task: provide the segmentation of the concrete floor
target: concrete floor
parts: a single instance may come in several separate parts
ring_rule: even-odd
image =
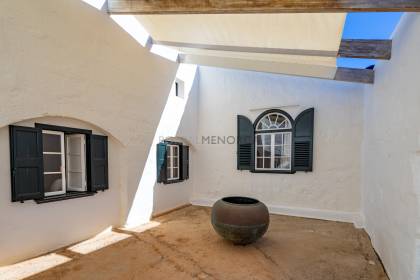
[[[30,277],[30,279],[145,279],[149,280],[158,279],[242,279],[315,280],[364,280],[388,279],[381,264],[373,250],[368,236],[364,231],[355,229],[352,224],[275,215],[271,215],[271,224],[265,236],[255,244],[246,246],[235,246],[217,236],[210,225],[210,208],[191,206],[155,219],[161,224],[144,232],[128,231],[117,231],[127,237],[111,245],[88,252],[67,248],[54,253],[67,257],[72,260]]]

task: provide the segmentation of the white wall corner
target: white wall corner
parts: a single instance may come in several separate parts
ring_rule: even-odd
[[[268,209],[271,214],[275,214],[308,218],[318,219],[332,221],[344,222],[353,223],[356,228],[364,228],[364,217],[362,213],[358,212],[349,212],[337,211],[303,208],[292,207],[273,205],[267,205]],[[210,207],[217,201],[217,199],[201,198],[195,198],[190,201],[191,205]]]

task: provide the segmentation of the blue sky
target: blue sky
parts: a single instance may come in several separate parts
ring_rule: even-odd
[[[390,39],[392,34],[402,15],[402,13],[349,13],[347,16],[343,33],[343,39]],[[337,61],[337,65],[341,67],[364,68],[370,65],[375,64],[375,60],[363,59],[339,58]]]

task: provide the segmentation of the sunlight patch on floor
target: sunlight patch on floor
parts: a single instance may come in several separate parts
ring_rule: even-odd
[[[107,231],[102,233],[101,233],[92,238],[67,248],[67,250],[77,253],[85,255],[116,243],[129,237],[131,235],[112,231]]]
[[[122,230],[137,233],[141,233],[151,229],[159,226],[161,223],[155,221],[151,221],[151,222],[138,226],[130,228],[122,228]]]
[[[52,253],[47,255],[39,257],[22,262],[12,265],[0,267],[0,279],[4,280],[19,279],[23,279],[47,270],[67,262],[71,261],[71,258],[54,253]]]

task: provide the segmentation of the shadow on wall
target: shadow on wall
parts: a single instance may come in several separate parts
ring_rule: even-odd
[[[148,222],[152,215],[154,207],[154,202],[158,204],[159,197],[154,198],[154,194],[156,186],[156,144],[165,139],[178,136],[178,130],[186,110],[193,110],[194,106],[190,105],[191,101],[190,94],[192,93],[197,71],[197,66],[181,64],[176,75],[177,80],[181,80],[184,85],[184,94],[182,98],[175,95],[175,85],[171,88],[152,141],[149,146],[149,150],[145,164],[140,176],[134,197],[128,197],[128,210],[124,227],[129,228]],[[188,140],[193,143],[192,139]]]

